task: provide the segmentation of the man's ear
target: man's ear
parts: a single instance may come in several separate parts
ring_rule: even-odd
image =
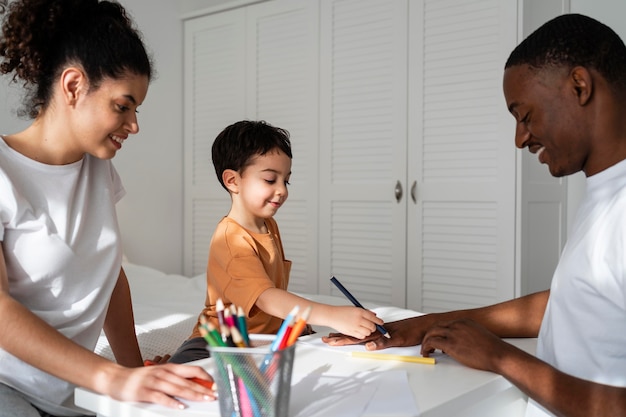
[[[83,71],[76,67],[68,67],[62,72],[60,79],[60,85],[62,89],[65,102],[70,105],[74,105],[78,99],[80,95],[86,93],[88,90],[88,85],[87,78]]]
[[[240,177],[238,172],[234,170],[230,169],[225,169],[222,174],[222,180],[227,189],[232,193],[236,194],[238,193],[238,189]]]
[[[570,73],[570,79],[576,92],[578,99],[580,105],[583,106],[587,104],[591,98],[593,93],[593,79],[592,75],[585,67],[577,66],[572,69]]]

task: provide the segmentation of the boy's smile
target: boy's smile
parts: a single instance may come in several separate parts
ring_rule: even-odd
[[[244,227],[254,232],[266,234],[265,219],[273,217],[286,200],[288,196],[288,186],[291,173],[291,159],[282,151],[275,149],[264,154],[254,157],[249,165],[240,172],[233,172],[233,178],[227,184],[231,193],[233,203],[228,216],[235,220]]]

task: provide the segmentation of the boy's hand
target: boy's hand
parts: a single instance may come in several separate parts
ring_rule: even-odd
[[[362,308],[350,306],[335,306],[333,309],[333,328],[344,334],[358,339],[362,339],[368,336],[373,332],[377,331],[376,326],[385,324],[382,319],[378,318],[374,312]]]

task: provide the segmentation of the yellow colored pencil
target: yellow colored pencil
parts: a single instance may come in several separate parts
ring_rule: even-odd
[[[404,362],[417,363],[426,364],[430,364],[434,365],[436,362],[435,358],[429,357],[424,357],[403,355],[380,353],[368,352],[352,351],[350,353],[352,357],[361,358],[375,359],[382,360],[392,360]]]

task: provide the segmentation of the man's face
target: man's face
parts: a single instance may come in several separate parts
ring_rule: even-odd
[[[526,65],[518,65],[505,69],[503,85],[507,107],[516,120],[515,143],[521,149],[527,147],[531,153],[536,154],[540,163],[547,164],[550,172],[555,178],[572,174],[584,169],[589,155],[591,142],[588,135],[582,109],[576,91],[571,82],[569,71],[564,69],[533,69]]]

